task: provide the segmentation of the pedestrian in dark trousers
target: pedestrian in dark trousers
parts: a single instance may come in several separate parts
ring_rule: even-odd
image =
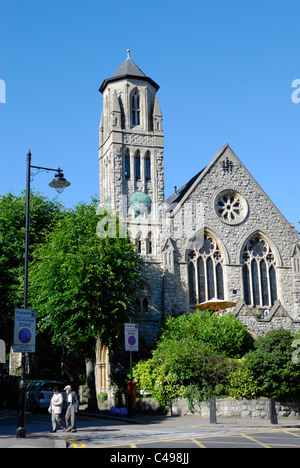
[[[66,399],[67,405],[67,409],[65,417],[66,424],[67,428],[66,431],[69,431],[76,432],[76,414],[78,410],[79,406],[79,401],[77,395],[72,389],[70,385],[68,385],[63,389],[66,391],[67,395]]]

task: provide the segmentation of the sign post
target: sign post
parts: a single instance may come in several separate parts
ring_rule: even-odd
[[[27,309],[15,309],[14,337],[14,352],[29,353],[34,353],[35,351],[36,320],[36,311]]]
[[[130,322],[125,324],[125,351],[130,351],[130,387],[131,391],[128,400],[128,410],[129,416],[133,416],[134,411],[133,410],[133,386],[132,363],[132,352],[136,352],[139,350],[138,329],[138,325]]]
[[[139,350],[138,337],[138,325],[136,324],[130,323],[126,323],[125,326],[125,350],[130,352]]]
[[[25,308],[23,309],[15,309],[14,338],[14,352],[18,352],[22,353],[22,371],[20,385],[20,390],[19,403],[20,401],[18,416],[18,426],[16,436],[18,438],[25,438],[26,436],[25,420],[26,406],[26,392],[27,386],[25,373],[26,363],[26,353],[35,353],[36,319],[36,311]],[[25,302],[27,305],[27,298]]]

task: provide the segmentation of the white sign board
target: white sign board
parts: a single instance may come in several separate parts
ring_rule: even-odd
[[[36,310],[20,309],[15,309],[14,339],[14,352],[35,353],[35,346],[36,324]]]
[[[138,325],[136,324],[129,323],[125,324],[125,351],[137,351],[139,350],[138,339]]]
[[[0,340],[0,363],[4,363],[5,365],[6,359],[6,349],[5,342],[2,340]]]

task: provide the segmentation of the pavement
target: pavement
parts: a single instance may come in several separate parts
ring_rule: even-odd
[[[27,434],[26,438],[22,438],[18,439],[12,435],[4,436],[0,435],[0,448],[67,448],[67,443],[63,440],[58,438],[41,436],[38,434],[31,433]]]
[[[145,425],[158,424],[163,426],[171,424],[180,427],[191,426],[191,423],[200,427],[233,428],[300,428],[300,419],[288,417],[283,419],[279,419],[278,424],[271,424],[269,419],[224,418],[217,418],[217,424],[210,424],[208,419],[201,418],[196,416],[180,416],[174,417],[156,416],[144,414],[138,414],[133,418],[126,417],[110,416],[107,411],[92,412],[86,411],[79,411],[78,415],[83,416],[122,422],[129,424],[137,424]],[[15,433],[3,434],[6,425],[5,410],[1,410],[0,444],[0,448],[68,448],[68,443],[55,434],[32,432],[26,434],[26,438],[16,438]],[[9,417],[9,413],[7,413],[7,422]]]

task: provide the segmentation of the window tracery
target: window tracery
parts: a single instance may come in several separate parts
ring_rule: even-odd
[[[275,257],[270,246],[261,234],[255,234],[247,243],[242,254],[244,297],[246,304],[256,306],[268,307],[273,306],[277,298],[276,264]]]
[[[248,206],[246,201],[242,195],[237,192],[233,190],[225,190],[218,194],[215,200],[215,210],[217,215],[224,223],[232,225],[236,225],[242,223],[246,217],[248,213]]]
[[[210,234],[206,233],[204,236],[204,241],[200,249],[193,249],[188,251],[188,267],[189,295],[190,305],[205,302],[212,299],[224,299],[223,259],[222,254],[216,241]]]

